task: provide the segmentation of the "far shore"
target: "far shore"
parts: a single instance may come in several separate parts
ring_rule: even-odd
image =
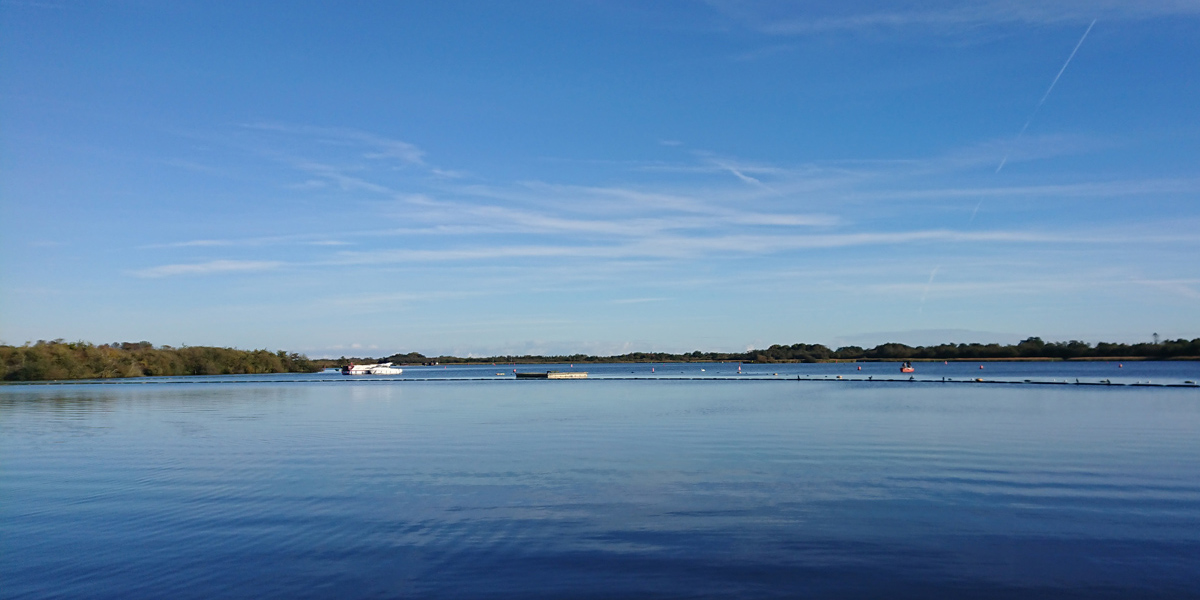
[[[924,363],[946,362],[967,363],[986,362],[990,363],[1003,362],[1137,362],[1200,361],[1200,356],[1184,356],[1160,358],[1131,356],[1133,357],[1009,357],[990,358],[884,358],[830,359],[805,360],[797,359],[784,359],[768,361],[744,360],[606,360],[602,357],[586,359],[566,360],[556,360],[552,358],[541,360],[496,361],[489,359],[456,359],[456,362],[435,362],[431,363],[413,362],[393,362],[400,367],[439,366],[445,367],[456,366],[511,365],[612,364],[650,365],[659,364],[839,364],[919,362]],[[342,364],[338,359],[312,359],[315,361]],[[340,367],[326,365],[325,369],[336,369]]]
[[[30,381],[133,378],[146,376],[259,374],[268,373],[307,373],[354,364],[392,363],[402,366],[429,365],[495,365],[596,364],[737,363],[752,364],[914,362],[1032,362],[1077,361],[1125,362],[1140,361],[1200,361],[1200,339],[1156,340],[1152,343],[1130,344],[1101,342],[1094,345],[1082,341],[1048,342],[1033,336],[1013,345],[987,344],[948,344],[914,347],[892,342],[871,348],[848,346],[832,349],[820,344],[773,345],[767,348],[735,352],[692,351],[687,353],[637,352],[613,356],[569,355],[509,355],[482,357],[426,356],[418,352],[398,353],[382,357],[341,357],[334,359],[309,359],[306,355],[280,350],[241,350],[233,348],[200,346],[155,346],[147,341],[95,345],[86,341],[69,342],[59,339],[14,346],[0,344],[0,379],[7,381]]]

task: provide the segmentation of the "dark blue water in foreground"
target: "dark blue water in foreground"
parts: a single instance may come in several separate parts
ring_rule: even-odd
[[[662,597],[1124,597],[1157,598],[1200,597],[1200,390],[1180,388],[739,380],[435,381],[425,380],[322,382],[319,374],[307,380],[200,378],[193,382],[0,387],[0,596],[8,598],[415,597],[457,598]]]

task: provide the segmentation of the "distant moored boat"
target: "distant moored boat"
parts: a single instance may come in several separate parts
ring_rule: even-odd
[[[587,372],[572,372],[548,371],[546,372],[519,372],[515,374],[517,379],[587,379]]]
[[[344,375],[397,375],[402,373],[402,369],[398,367],[394,367],[392,362],[382,363],[360,365],[351,364],[342,367],[341,372]]]

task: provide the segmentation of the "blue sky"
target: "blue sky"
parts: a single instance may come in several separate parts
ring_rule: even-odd
[[[4,0],[0,5],[0,340],[9,343],[55,338],[289,349],[314,355],[455,354],[734,350],[784,343],[860,344],[1083,339],[1132,341],[1200,335],[1200,3],[1182,0],[808,3],[742,2],[371,2],[347,3],[76,2]]]

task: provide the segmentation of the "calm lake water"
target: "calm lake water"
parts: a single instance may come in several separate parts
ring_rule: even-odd
[[[1193,388],[794,381],[790,380],[696,380],[672,378],[617,379],[629,365],[587,366],[610,377],[585,381],[439,380],[432,366],[388,381],[308,376],[223,377],[58,386],[0,386],[0,598],[414,597],[460,598],[847,597],[1200,597],[1200,390]],[[1138,377],[1182,381],[1192,377],[1196,363],[1125,363]],[[461,376],[493,377],[504,369],[487,366]],[[1085,364],[1100,378],[1116,364]],[[1046,378],[1075,379],[1076,373],[1045,371]]]

